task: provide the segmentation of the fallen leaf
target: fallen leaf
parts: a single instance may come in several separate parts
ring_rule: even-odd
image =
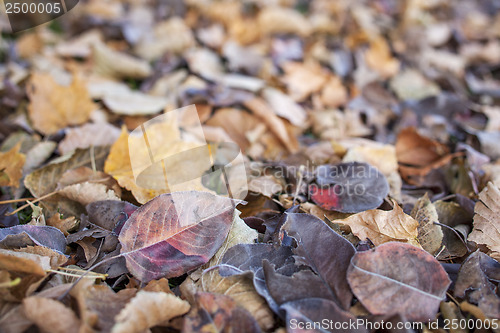
[[[27,87],[27,94],[30,99],[30,103],[28,107],[28,112],[34,128],[44,134],[53,134],[69,125],[78,125],[86,122],[89,118],[91,112],[95,110],[96,106],[90,98],[88,91],[79,75],[75,74],[70,85],[66,86],[59,85],[50,74],[40,73],[33,73]]]
[[[352,294],[349,288],[345,277],[351,258],[356,252],[353,245],[341,236],[336,233],[321,220],[309,214],[287,213],[285,223],[282,227],[282,231],[286,231],[289,236],[295,238],[297,246],[294,250],[295,255],[301,257],[316,273],[322,277],[322,281],[331,291],[332,297],[342,309],[348,310],[352,299]]]
[[[119,79],[124,78],[144,79],[145,78],[152,74],[152,69],[147,61],[133,57],[127,54],[116,51],[112,49],[103,43],[95,43],[92,45],[93,57],[95,64],[95,69],[99,74]]]
[[[410,215],[418,222],[418,241],[422,248],[431,254],[435,254],[440,250],[443,239],[443,231],[441,230],[441,226],[434,224],[439,222],[438,213],[435,206],[433,204],[429,199],[427,193],[417,201]]]
[[[80,311],[80,317],[82,324],[80,331],[89,332],[110,332],[115,322],[115,318],[130,300],[136,295],[136,289],[123,289],[116,293],[108,285],[93,285],[80,287],[79,283],[71,292],[78,302],[78,306]]]
[[[76,227],[78,224],[78,220],[73,216],[62,219],[60,214],[54,214],[53,216],[48,219],[47,218],[46,224],[49,226],[54,227],[60,230],[65,236],[69,236],[69,231],[73,231]]]
[[[202,192],[178,192],[161,195],[150,201],[136,210],[125,223],[119,235],[119,240],[122,246],[121,255],[126,258],[128,270],[138,279],[146,282],[158,278],[179,276],[204,264],[214,255],[223,243],[231,227],[234,218],[235,206],[232,199]]]
[[[60,180],[61,175],[65,172],[72,169],[84,166],[89,167],[94,163],[97,170],[102,170],[104,163],[109,151],[109,147],[96,147],[92,149],[78,149],[70,154],[62,156],[58,159],[54,160],[49,164],[28,174],[24,181],[25,185],[35,197],[40,197],[56,190],[57,184]]]
[[[115,200],[119,201],[121,200],[113,190],[107,188],[107,186],[103,184],[87,182],[76,184],[66,186],[57,192],[71,200],[76,201],[85,206],[91,203],[96,201],[111,200]]]
[[[377,37],[372,40],[370,44],[370,48],[366,51],[365,56],[365,60],[368,66],[374,70],[380,75],[384,78],[393,77],[399,70],[400,64],[398,60],[392,57],[390,49],[388,44],[384,38],[380,37]]]
[[[64,155],[78,148],[82,149],[86,149],[92,146],[107,146],[113,144],[118,138],[120,134],[120,130],[114,126],[106,123],[93,123],[89,124],[86,124],[82,126],[74,128],[67,128],[64,139],[59,143],[58,148],[62,155]]]
[[[194,44],[194,37],[190,27],[188,27],[182,18],[175,16],[167,20],[162,21],[155,26],[152,31],[143,36],[135,47],[135,51],[142,59],[151,60],[156,60],[166,53],[172,53],[176,54],[182,52],[190,47]]]
[[[192,273],[181,287],[183,295],[190,284],[202,291],[227,295],[236,301],[238,305],[246,309],[257,321],[263,330],[267,330],[273,327],[274,323],[273,313],[266,304],[266,300],[257,293],[254,287],[253,280],[244,276],[229,276],[225,277],[221,276],[217,270],[211,270],[205,273],[203,270],[225,263],[224,258],[226,253],[235,251],[231,249],[238,244],[250,244],[254,243],[258,235],[256,231],[248,227],[241,218],[236,218],[227,238],[224,243],[211,260],[197,271]]]
[[[311,28],[310,24],[307,19],[298,12],[290,8],[277,7],[271,6],[266,6],[261,10],[257,19],[259,28],[261,33],[266,34],[286,33],[297,34],[303,36],[307,35],[310,32]]]
[[[67,260],[63,255],[51,250],[47,248],[41,248],[37,247],[31,248],[28,247],[26,251],[17,251],[0,249],[0,269],[4,269],[11,272],[16,272],[36,275],[39,276],[45,276],[48,269],[56,269]]]
[[[281,65],[285,73],[282,81],[287,85],[287,89],[291,99],[297,102],[302,102],[312,94],[321,90],[325,84],[328,77],[319,64],[315,63],[307,64],[296,62],[287,62]]]
[[[338,107],[346,104],[348,100],[348,92],[346,88],[343,84],[340,78],[332,75],[326,82],[321,91],[320,97],[323,104],[328,107],[333,108],[338,108]]]
[[[412,245],[396,242],[391,242],[379,246],[372,250],[356,253],[352,259],[347,274],[347,278],[353,293],[370,313],[378,315],[388,315],[398,313],[403,314],[409,321],[426,321],[434,319],[439,308],[439,304],[445,298],[446,292],[451,282],[445,271],[434,257],[426,252]]]
[[[150,115],[159,113],[165,109],[169,102],[166,98],[158,96],[154,96],[135,91],[130,90],[126,91],[111,94],[107,94],[103,97],[103,101],[107,108],[116,114],[133,116],[142,115]]]
[[[405,214],[399,205],[394,202],[394,207],[391,211],[375,210],[370,210],[355,214],[345,219],[332,221],[336,223],[344,224],[349,226],[353,234],[363,240],[369,239],[373,244],[378,245],[393,241],[405,242],[420,247],[418,240],[417,241],[419,223],[409,215]]]
[[[245,102],[244,105],[249,108],[252,112],[264,122],[272,132],[288,150],[291,154],[297,152],[297,143],[293,141],[289,134],[285,125],[281,119],[274,114],[274,112],[268,104],[263,100],[259,98],[255,98],[255,99]]]
[[[308,190],[312,200],[319,206],[324,209],[347,213],[354,213],[371,209],[376,208],[381,205],[389,190],[389,186],[385,177],[378,170],[366,163],[349,162],[333,165],[322,165],[317,167],[315,171],[316,181],[317,184],[310,185]]]
[[[196,305],[191,310],[185,318],[182,332],[234,332],[257,333],[262,332],[254,318],[246,310],[242,308],[231,298],[227,296],[218,294],[202,292],[195,295]]]
[[[492,318],[496,318],[500,317],[500,299],[496,292],[496,287],[494,283],[500,280],[500,263],[483,253],[477,250],[467,258],[462,265],[458,274],[458,278],[455,284],[454,291],[455,297],[469,300],[471,303],[478,304],[479,308],[488,316]]]
[[[418,100],[437,95],[440,93],[440,89],[438,85],[427,79],[418,71],[413,69],[408,69],[391,78],[390,85],[391,88],[401,100]]]
[[[26,157],[25,155],[19,152],[22,143],[18,143],[7,152],[0,152],[0,186],[8,186],[19,187],[19,182],[23,175],[22,171],[25,163]]]
[[[80,321],[73,311],[60,302],[47,298],[32,296],[24,299],[23,302],[23,309],[26,317],[35,323],[43,332],[66,333],[76,333],[79,331]]]
[[[266,100],[277,115],[286,119],[292,124],[299,127],[303,127],[305,124],[307,116],[306,111],[298,104],[294,102],[294,100],[287,95],[276,89],[272,88],[267,88],[262,91],[262,97]]]
[[[0,245],[2,248],[17,247],[21,247],[29,245],[38,245],[47,247],[63,253],[65,252],[66,244],[66,240],[62,232],[56,228],[48,226],[19,225],[13,227],[0,229]]]
[[[175,317],[180,316],[188,312],[190,308],[189,303],[171,294],[160,292],[141,291],[137,292],[136,296],[130,300],[115,318],[115,323],[111,330],[112,333],[138,333],[169,320]]]
[[[491,256],[495,259],[500,260],[500,228],[498,224],[498,216],[500,213],[500,189],[492,183],[489,182],[479,195],[479,201],[475,204],[474,226],[472,232],[467,239],[482,245],[486,245],[491,252]]]

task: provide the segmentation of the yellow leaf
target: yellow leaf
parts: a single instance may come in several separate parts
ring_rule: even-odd
[[[33,73],[27,87],[27,93],[30,99],[30,103],[28,107],[29,116],[35,129],[45,134],[52,134],[70,125],[78,125],[86,122],[89,118],[90,114],[97,106],[91,100],[85,84],[78,75],[74,75],[72,83],[68,86],[64,86],[57,84],[50,74],[42,73]]]
[[[0,153],[0,186],[13,186],[17,188],[19,185],[19,181],[22,176],[22,170],[25,162],[26,156],[19,152],[22,143],[18,143],[12,148],[8,152]]]
[[[398,60],[392,57],[389,46],[384,38],[379,37],[374,39],[371,43],[370,48],[365,54],[365,59],[368,66],[375,71],[384,78],[393,77],[399,70],[400,64]]]

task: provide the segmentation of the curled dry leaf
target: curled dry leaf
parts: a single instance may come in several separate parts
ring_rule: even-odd
[[[24,299],[23,302],[23,309],[26,317],[36,324],[43,332],[64,333],[76,333],[79,331],[80,321],[73,311],[60,302],[47,298],[32,296]]]
[[[478,243],[476,244],[486,245],[491,252],[491,256],[495,259],[500,260],[500,224],[498,218],[500,211],[500,189],[491,182],[489,182],[485,188],[480,192],[479,197],[480,201],[477,202],[475,206],[474,227],[468,238],[469,240]]]
[[[76,201],[85,206],[90,203],[97,201],[110,200],[115,200],[120,201],[120,197],[112,190],[107,188],[107,186],[99,183],[84,182],[78,184],[68,185],[57,192],[71,200]]]
[[[435,224],[435,222],[439,222],[437,209],[429,199],[427,193],[416,202],[411,214],[414,219],[418,221],[418,240],[423,249],[432,254],[434,254],[440,250],[443,239],[443,231],[441,230],[441,226]]]
[[[121,255],[125,257],[129,271],[138,279],[145,282],[162,277],[172,277],[179,276],[208,262],[221,246],[229,232],[235,216],[235,205],[232,199],[203,192],[189,191],[191,192],[178,192],[161,195],[150,201],[136,210],[125,223],[119,235],[119,240],[122,246]]]
[[[303,127],[306,121],[307,115],[304,109],[291,98],[287,95],[276,89],[272,88],[265,88],[262,93],[263,98],[266,100],[277,115],[286,119],[292,124],[296,126]]]
[[[156,114],[164,110],[168,103],[168,99],[163,97],[149,95],[136,91],[129,90],[111,94],[107,94],[103,97],[103,101],[107,108],[111,110],[115,114],[132,116]]]
[[[25,155],[19,152],[21,146],[21,142],[12,147],[9,151],[0,153],[0,186],[12,186],[18,188],[20,179],[23,175],[22,171],[25,163],[26,157]]]
[[[27,86],[27,93],[30,99],[30,103],[28,107],[29,116],[34,128],[44,134],[52,134],[69,125],[78,125],[87,121],[92,111],[96,110],[96,106],[91,100],[86,87],[81,78],[77,74],[73,75],[72,83],[68,86],[59,85],[50,74],[40,73],[33,73]]]
[[[110,332],[115,322],[115,318],[130,300],[136,295],[136,289],[123,289],[116,293],[108,285],[83,285],[79,282],[71,293],[76,299],[78,303],[82,325],[81,331],[88,332]]]
[[[391,211],[375,210],[370,210],[352,215],[346,219],[333,221],[336,223],[344,224],[349,226],[353,234],[363,240],[369,239],[373,244],[378,245],[393,241],[405,242],[420,247],[418,240],[418,229],[419,223],[409,215],[405,214],[400,206],[394,202],[394,207]]]
[[[120,130],[114,126],[107,123],[94,123],[90,124],[86,124],[82,126],[74,128],[67,128],[64,139],[60,142],[58,148],[62,155],[64,155],[78,148],[82,149],[86,149],[92,146],[105,146],[113,144],[118,138],[120,134]]]
[[[378,74],[384,78],[393,77],[399,70],[400,65],[399,61],[391,56],[391,52],[389,46],[383,37],[378,37],[371,41],[370,45],[370,49],[366,51],[365,55],[365,59],[366,63],[371,69],[375,70]]]
[[[111,330],[112,333],[139,333],[152,327],[188,312],[190,308],[189,303],[171,294],[163,292],[151,292],[140,290],[135,297],[131,299],[115,318],[115,323]]]
[[[305,65],[297,62],[287,62],[282,65],[285,75],[282,80],[287,86],[289,95],[294,101],[301,102],[308,98],[313,93],[320,91],[325,84],[328,77],[319,64],[313,63]]]
[[[262,34],[288,33],[301,35],[304,36],[310,32],[311,26],[308,20],[300,13],[290,8],[284,8],[272,6],[266,6],[260,12],[258,18],[258,26]]]
[[[288,150],[291,154],[297,152],[298,146],[297,142],[290,136],[285,125],[281,119],[275,115],[273,110],[271,108],[262,98],[256,98],[245,102],[244,105],[250,109],[256,116],[260,118],[280,141]]]
[[[121,78],[128,78],[143,79],[152,74],[152,69],[147,61],[133,57],[124,53],[118,52],[113,50],[103,43],[95,43],[92,48],[96,71],[102,75],[120,79]]]
[[[418,178],[425,176],[435,169],[443,166],[450,162],[454,155],[450,154],[447,146],[423,136],[418,133],[415,128],[411,127],[402,130],[398,135],[396,143],[396,153],[399,164],[399,170],[402,178],[412,184],[418,185],[419,181]]]
[[[354,294],[370,313],[378,315],[390,315],[399,313],[405,316],[409,321],[426,321],[434,319],[439,308],[439,304],[445,298],[446,292],[451,282],[446,272],[432,255],[412,245],[396,242],[391,242],[379,246],[372,250],[356,253],[352,259],[347,274],[349,284]]]
[[[51,269],[55,269],[66,261],[66,257],[58,253],[47,248],[39,247],[32,248],[29,248],[25,251],[17,251],[0,249],[0,268],[12,272],[31,274],[39,276],[45,276],[47,270]]]

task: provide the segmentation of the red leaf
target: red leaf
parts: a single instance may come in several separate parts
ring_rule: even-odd
[[[136,210],[125,223],[119,236],[119,240],[122,245],[121,254],[126,260],[127,267],[134,276],[140,280],[145,282],[163,277],[169,278],[181,275],[207,262],[216,252],[222,244],[228,233],[233,220],[235,205],[232,199],[203,192],[189,191],[191,192],[177,192],[158,196]]]

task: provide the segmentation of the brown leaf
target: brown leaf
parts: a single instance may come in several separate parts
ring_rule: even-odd
[[[275,115],[273,110],[270,107],[262,98],[256,98],[245,102],[244,105],[247,107],[267,125],[270,131],[272,131],[280,141],[288,150],[291,154],[297,152],[298,147],[297,142],[294,141],[290,136],[285,125],[281,119]]]
[[[69,86],[58,85],[50,74],[33,73],[27,87],[27,92],[30,99],[30,104],[28,108],[30,118],[33,123],[33,127],[44,134],[52,134],[69,125],[78,125],[84,123],[89,119],[90,113],[96,109],[96,105],[91,100],[86,87],[79,76],[74,74],[72,82]]]
[[[19,182],[22,176],[23,176],[22,172],[24,164],[25,164],[26,156],[18,151],[21,149],[21,143],[18,143],[7,152],[0,152],[0,186],[8,186],[19,187]]]
[[[418,222],[408,215],[404,213],[402,209],[394,201],[394,208],[390,211],[374,210],[370,210],[355,214],[343,220],[336,220],[332,222],[348,225],[353,233],[362,240],[370,239],[376,246],[387,242],[396,241],[408,243],[420,247],[417,239],[418,235]]]
[[[43,248],[49,251],[50,256],[43,254],[0,249],[0,269],[4,269],[12,272],[16,272],[32,274],[40,276],[45,276],[47,270],[57,268],[58,265],[52,265],[52,260],[51,256],[59,256],[55,252],[47,248]],[[58,261],[59,265],[67,261],[63,255],[64,260]]]
[[[369,50],[366,51],[365,55],[365,59],[368,66],[376,71],[380,75],[384,78],[393,77],[399,70],[400,65],[399,61],[391,56],[391,52],[389,46],[384,38],[378,37],[371,41]]]
[[[474,226],[472,232],[467,239],[482,245],[486,245],[491,252],[491,256],[495,259],[500,260],[500,227],[498,217],[500,214],[500,189],[492,183],[490,181],[485,188],[480,192],[478,201],[475,206]]]
[[[76,333],[79,331],[80,321],[72,310],[68,308],[60,302],[47,298],[33,296],[23,299],[23,307],[26,317],[35,323],[43,332],[60,333]]]
[[[434,319],[438,310],[440,302],[445,298],[446,292],[451,282],[446,272],[435,258],[426,252],[409,244],[391,242],[379,246],[372,250],[356,253],[352,260],[347,276],[352,291],[364,306],[373,314],[380,315],[401,313],[410,321],[425,321]]]
[[[188,312],[190,308],[189,303],[171,294],[163,292],[151,292],[142,290],[137,293],[135,297],[131,299],[115,318],[116,322],[111,331],[113,333],[139,333],[152,327],[160,324],[173,318],[184,314]]]
[[[218,294],[208,293],[198,293],[196,296],[196,305],[184,319],[183,332],[229,332],[260,333],[260,329],[255,320],[246,310],[242,308],[230,297]]]
[[[417,201],[410,215],[419,222],[418,231],[418,240],[423,249],[432,254],[434,254],[441,249],[441,245],[443,240],[443,232],[440,226],[433,223],[439,222],[437,209],[429,199],[427,193]]]
[[[79,283],[71,293],[77,299],[80,312],[80,316],[82,323],[82,327],[79,333],[96,332],[110,332],[115,322],[115,318],[119,313],[136,293],[136,289],[124,289],[116,293],[106,284],[100,285],[83,285]]]
[[[315,63],[305,64],[297,62],[287,62],[282,65],[285,75],[282,80],[287,86],[289,95],[294,101],[301,102],[308,98],[313,93],[320,91],[323,87],[328,77],[319,64]]]
[[[400,163],[412,166],[420,167],[424,167],[437,161],[447,154],[449,150],[446,146],[428,138],[420,135],[413,126],[402,130],[398,135],[396,145],[396,153],[399,164]]]
[[[109,151],[109,147],[96,147],[93,149],[88,149],[84,150],[78,149],[70,155],[66,155],[46,166],[36,170],[27,176],[24,181],[25,185],[35,197],[39,197],[49,193],[55,190],[62,174],[69,170],[83,166],[91,167],[94,161],[97,169],[101,171]]]
[[[266,300],[257,293],[250,278],[239,276],[223,277],[214,269],[203,274],[204,270],[219,264],[227,250],[233,246],[239,244],[249,244],[254,243],[258,235],[256,231],[248,227],[242,219],[236,218],[228,236],[219,250],[209,262],[198,270],[189,275],[185,282],[181,287],[182,292],[185,297],[191,296],[194,300],[194,295],[198,290],[226,295],[235,300],[238,305],[246,309],[257,321],[263,330],[267,330],[274,326],[273,314],[267,305]]]

